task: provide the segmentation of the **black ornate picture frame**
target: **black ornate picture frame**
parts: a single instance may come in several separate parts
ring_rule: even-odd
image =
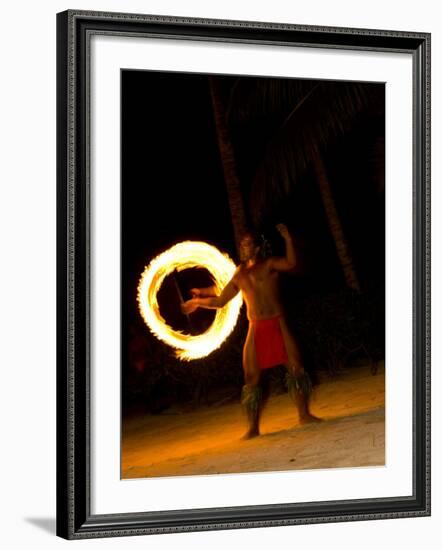
[[[259,22],[217,20],[68,10],[57,15],[57,535],[67,539],[153,534],[186,531],[211,530],[426,516],[430,514],[430,35],[426,33],[310,26]],[[413,64],[413,217],[411,221],[413,230],[413,495],[381,498],[189,509],[128,512],[98,515],[91,514],[90,429],[91,402],[90,381],[91,374],[90,353],[90,225],[91,221],[89,156],[90,144],[89,120],[90,40],[96,34],[184,40],[248,43],[287,47],[301,47],[410,54]]]

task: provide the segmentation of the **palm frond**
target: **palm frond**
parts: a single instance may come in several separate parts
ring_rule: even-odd
[[[273,134],[268,140],[263,157],[257,167],[251,193],[251,209],[254,223],[259,225],[261,221],[261,212],[271,209],[287,197],[298,179],[302,176],[309,165],[322,149],[332,142],[339,136],[345,134],[354,124],[356,116],[369,106],[372,96],[372,85],[352,83],[321,83],[316,84],[307,91],[306,95],[298,100]]]
[[[279,116],[282,120],[287,116],[293,105],[297,104],[315,85],[316,81],[296,79],[248,77],[239,77],[233,84],[230,91],[230,96],[227,108],[227,117],[229,125],[233,126],[242,124],[246,124],[250,121],[265,117],[274,116],[277,120]]]

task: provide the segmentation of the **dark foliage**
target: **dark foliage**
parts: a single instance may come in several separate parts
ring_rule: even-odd
[[[204,359],[184,362],[176,358],[172,350],[153,339],[145,327],[141,325],[133,331],[133,335],[129,343],[129,355],[127,363],[128,375],[123,377],[125,381],[123,402],[128,413],[133,407],[155,414],[162,411],[173,405],[189,404],[194,406],[209,405],[230,399],[239,399],[243,378],[241,358],[247,323],[243,312],[233,333],[228,340],[228,344],[213,352],[210,357],[210,364]]]
[[[314,374],[323,371],[333,375],[345,367],[351,366],[356,359],[362,359],[370,361],[374,372],[377,367],[377,363],[384,358],[385,339],[384,310],[384,298],[383,287],[373,286],[361,292],[355,292],[346,287],[327,292],[317,292],[308,294],[292,292],[286,287],[286,310],[296,311],[298,315],[288,315],[292,330],[302,344],[307,370]]]
[[[300,292],[293,283],[284,285],[285,304],[290,327],[300,345],[306,370],[310,375],[314,384],[318,383],[318,375],[323,372],[333,376],[346,367],[351,367],[356,359],[370,360],[374,373],[378,362],[384,359],[384,297],[382,288],[374,287],[359,294],[343,287],[334,291],[309,293]],[[237,327],[229,339],[229,344],[212,353],[210,367],[203,359],[186,363],[175,358],[173,352],[153,341],[141,325],[139,331],[134,331],[130,344],[129,372],[124,386],[126,411],[135,406],[142,407],[144,412],[159,413],[174,405],[191,407],[208,406],[231,400],[239,402],[243,378],[241,359],[247,324],[243,311]],[[281,366],[269,370],[268,375],[273,392],[285,392],[285,368]]]

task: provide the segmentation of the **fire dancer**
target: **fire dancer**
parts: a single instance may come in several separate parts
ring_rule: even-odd
[[[294,271],[296,264],[296,254],[291,236],[285,224],[278,224],[277,228],[285,243],[285,256],[263,258],[259,241],[251,231],[243,235],[240,245],[240,263],[231,279],[218,297],[213,287],[202,289],[192,289],[192,298],[182,305],[183,312],[189,314],[199,308],[215,309],[224,307],[238,292],[242,293],[246,305],[249,328],[243,350],[244,385],[242,389],[241,402],[246,412],[249,426],[242,439],[248,439],[260,435],[259,426],[262,409],[268,397],[268,378],[262,375],[266,369],[283,364],[286,368],[286,382],[289,393],[298,408],[300,423],[320,421],[309,412],[309,399],[312,387],[308,373],[304,369],[301,354],[295,339],[289,330],[284,315],[279,293],[279,273]]]

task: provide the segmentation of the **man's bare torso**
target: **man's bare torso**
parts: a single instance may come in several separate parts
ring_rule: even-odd
[[[278,273],[270,268],[270,263],[265,260],[256,263],[249,267],[242,264],[238,269],[234,278],[234,282],[241,291],[247,307],[247,315],[249,320],[256,320],[269,318],[283,313],[279,295],[279,280]]]

